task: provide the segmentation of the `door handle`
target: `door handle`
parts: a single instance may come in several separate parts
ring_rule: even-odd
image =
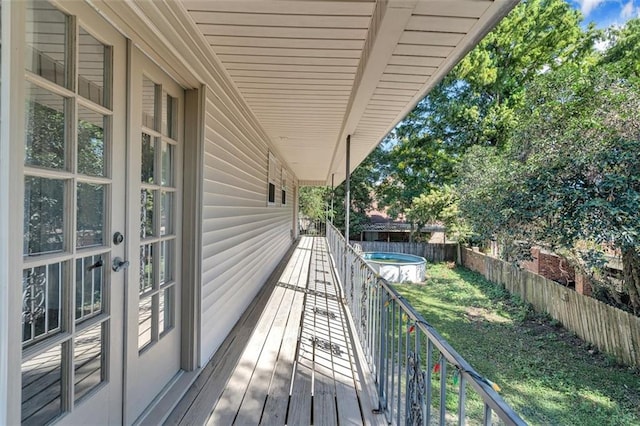
[[[124,261],[121,257],[117,257],[113,259],[112,268],[113,271],[118,272],[124,269],[129,267],[130,263],[129,261]]]
[[[102,258],[99,258],[96,262],[88,267],[87,266],[87,271],[91,271],[97,268],[100,268],[105,265],[104,264]]]

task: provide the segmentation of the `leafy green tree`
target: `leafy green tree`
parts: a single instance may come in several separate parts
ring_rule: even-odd
[[[636,78],[640,78],[640,18],[636,18],[629,21],[622,27],[613,27],[608,30],[609,41],[611,45],[605,52],[601,60],[601,64],[613,67],[618,73],[627,77]]]
[[[575,63],[583,61],[592,55],[593,40],[600,34],[590,27],[584,31],[580,25],[581,15],[564,0],[528,0],[522,2],[459,63],[430,93],[398,128],[398,139],[422,137],[428,134],[436,140],[440,140],[456,154],[467,147],[479,144],[494,146],[503,146],[510,131],[518,120],[514,111],[522,105],[525,86],[543,72],[555,69],[570,61]]]
[[[416,229],[420,229],[427,224],[439,222],[443,224],[446,228],[448,235],[458,238],[465,238],[467,233],[465,224],[460,219],[458,207],[459,200],[453,186],[446,185],[441,188],[434,189],[413,199],[412,205],[407,211],[407,217],[411,222],[416,224]]]
[[[319,187],[305,186],[300,188],[299,197],[299,208],[300,214],[314,221],[322,220],[326,217],[327,199],[330,190],[326,187]]]
[[[489,34],[429,93],[397,128],[378,153],[379,164],[376,197],[381,205],[388,208],[391,215],[395,217],[411,209],[414,198],[453,182],[456,176],[455,170],[465,151],[470,147],[478,145],[504,148],[508,141],[508,136],[518,123],[518,109],[523,106],[526,85],[545,72],[551,72],[569,61],[579,63],[595,63],[592,46],[595,37],[600,34],[592,28],[582,29],[580,14],[563,0],[527,0],[522,2]]]
[[[369,156],[352,172],[350,182],[350,195],[351,205],[349,226],[351,236],[361,234],[364,226],[370,222],[367,213],[371,208],[373,200],[374,187],[378,174],[378,151],[376,150]],[[344,207],[345,193],[345,182],[343,182],[334,189],[334,210],[332,214],[334,225],[344,233],[345,227],[345,211]]]
[[[389,144],[379,150],[380,166],[377,171],[382,177],[376,189],[376,197],[381,205],[385,206],[393,218],[405,213],[411,206],[413,199],[428,191],[435,189],[451,180],[451,175],[453,171],[454,159],[449,153],[442,140],[426,135],[413,138],[406,138],[394,144]]]
[[[461,213],[480,237],[497,237],[508,242],[524,241],[566,253],[582,268],[594,274],[605,265],[604,250],[609,249],[617,250],[622,256],[624,268],[624,285],[631,305],[636,312],[640,312],[640,222],[637,215],[640,210],[640,119],[636,116],[640,105],[640,84],[609,73],[602,66],[586,71],[578,66],[568,66],[541,76],[528,89],[524,107],[519,112],[521,120],[510,141],[511,148],[505,152],[471,150],[462,162],[459,190]]]

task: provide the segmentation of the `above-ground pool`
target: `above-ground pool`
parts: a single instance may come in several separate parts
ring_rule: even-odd
[[[419,283],[425,281],[426,259],[422,257],[408,254],[398,253],[372,252],[366,252],[362,254],[363,259],[383,278],[390,282],[396,283],[405,282]]]

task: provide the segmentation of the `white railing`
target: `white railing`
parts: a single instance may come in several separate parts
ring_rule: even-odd
[[[344,300],[350,312],[370,370],[377,385],[379,408],[390,424],[401,425],[466,424],[470,423],[520,425],[526,424],[497,393],[493,383],[475,371],[403,297],[386,281],[378,276],[354,250],[333,225],[327,223],[327,238],[331,254],[341,282]]]

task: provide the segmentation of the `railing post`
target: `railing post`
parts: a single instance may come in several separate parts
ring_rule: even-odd
[[[330,223],[333,224],[334,203],[335,189],[334,182],[334,178],[335,174],[333,173],[332,172],[331,179],[331,198],[330,203],[331,201],[330,219]]]
[[[344,282],[345,290],[346,292],[348,278],[347,257],[349,242],[349,235],[350,231],[349,227],[350,217],[350,155],[351,135],[347,135],[346,144],[345,174],[345,199],[344,203],[345,215],[345,245],[344,268],[344,272],[345,278]]]

